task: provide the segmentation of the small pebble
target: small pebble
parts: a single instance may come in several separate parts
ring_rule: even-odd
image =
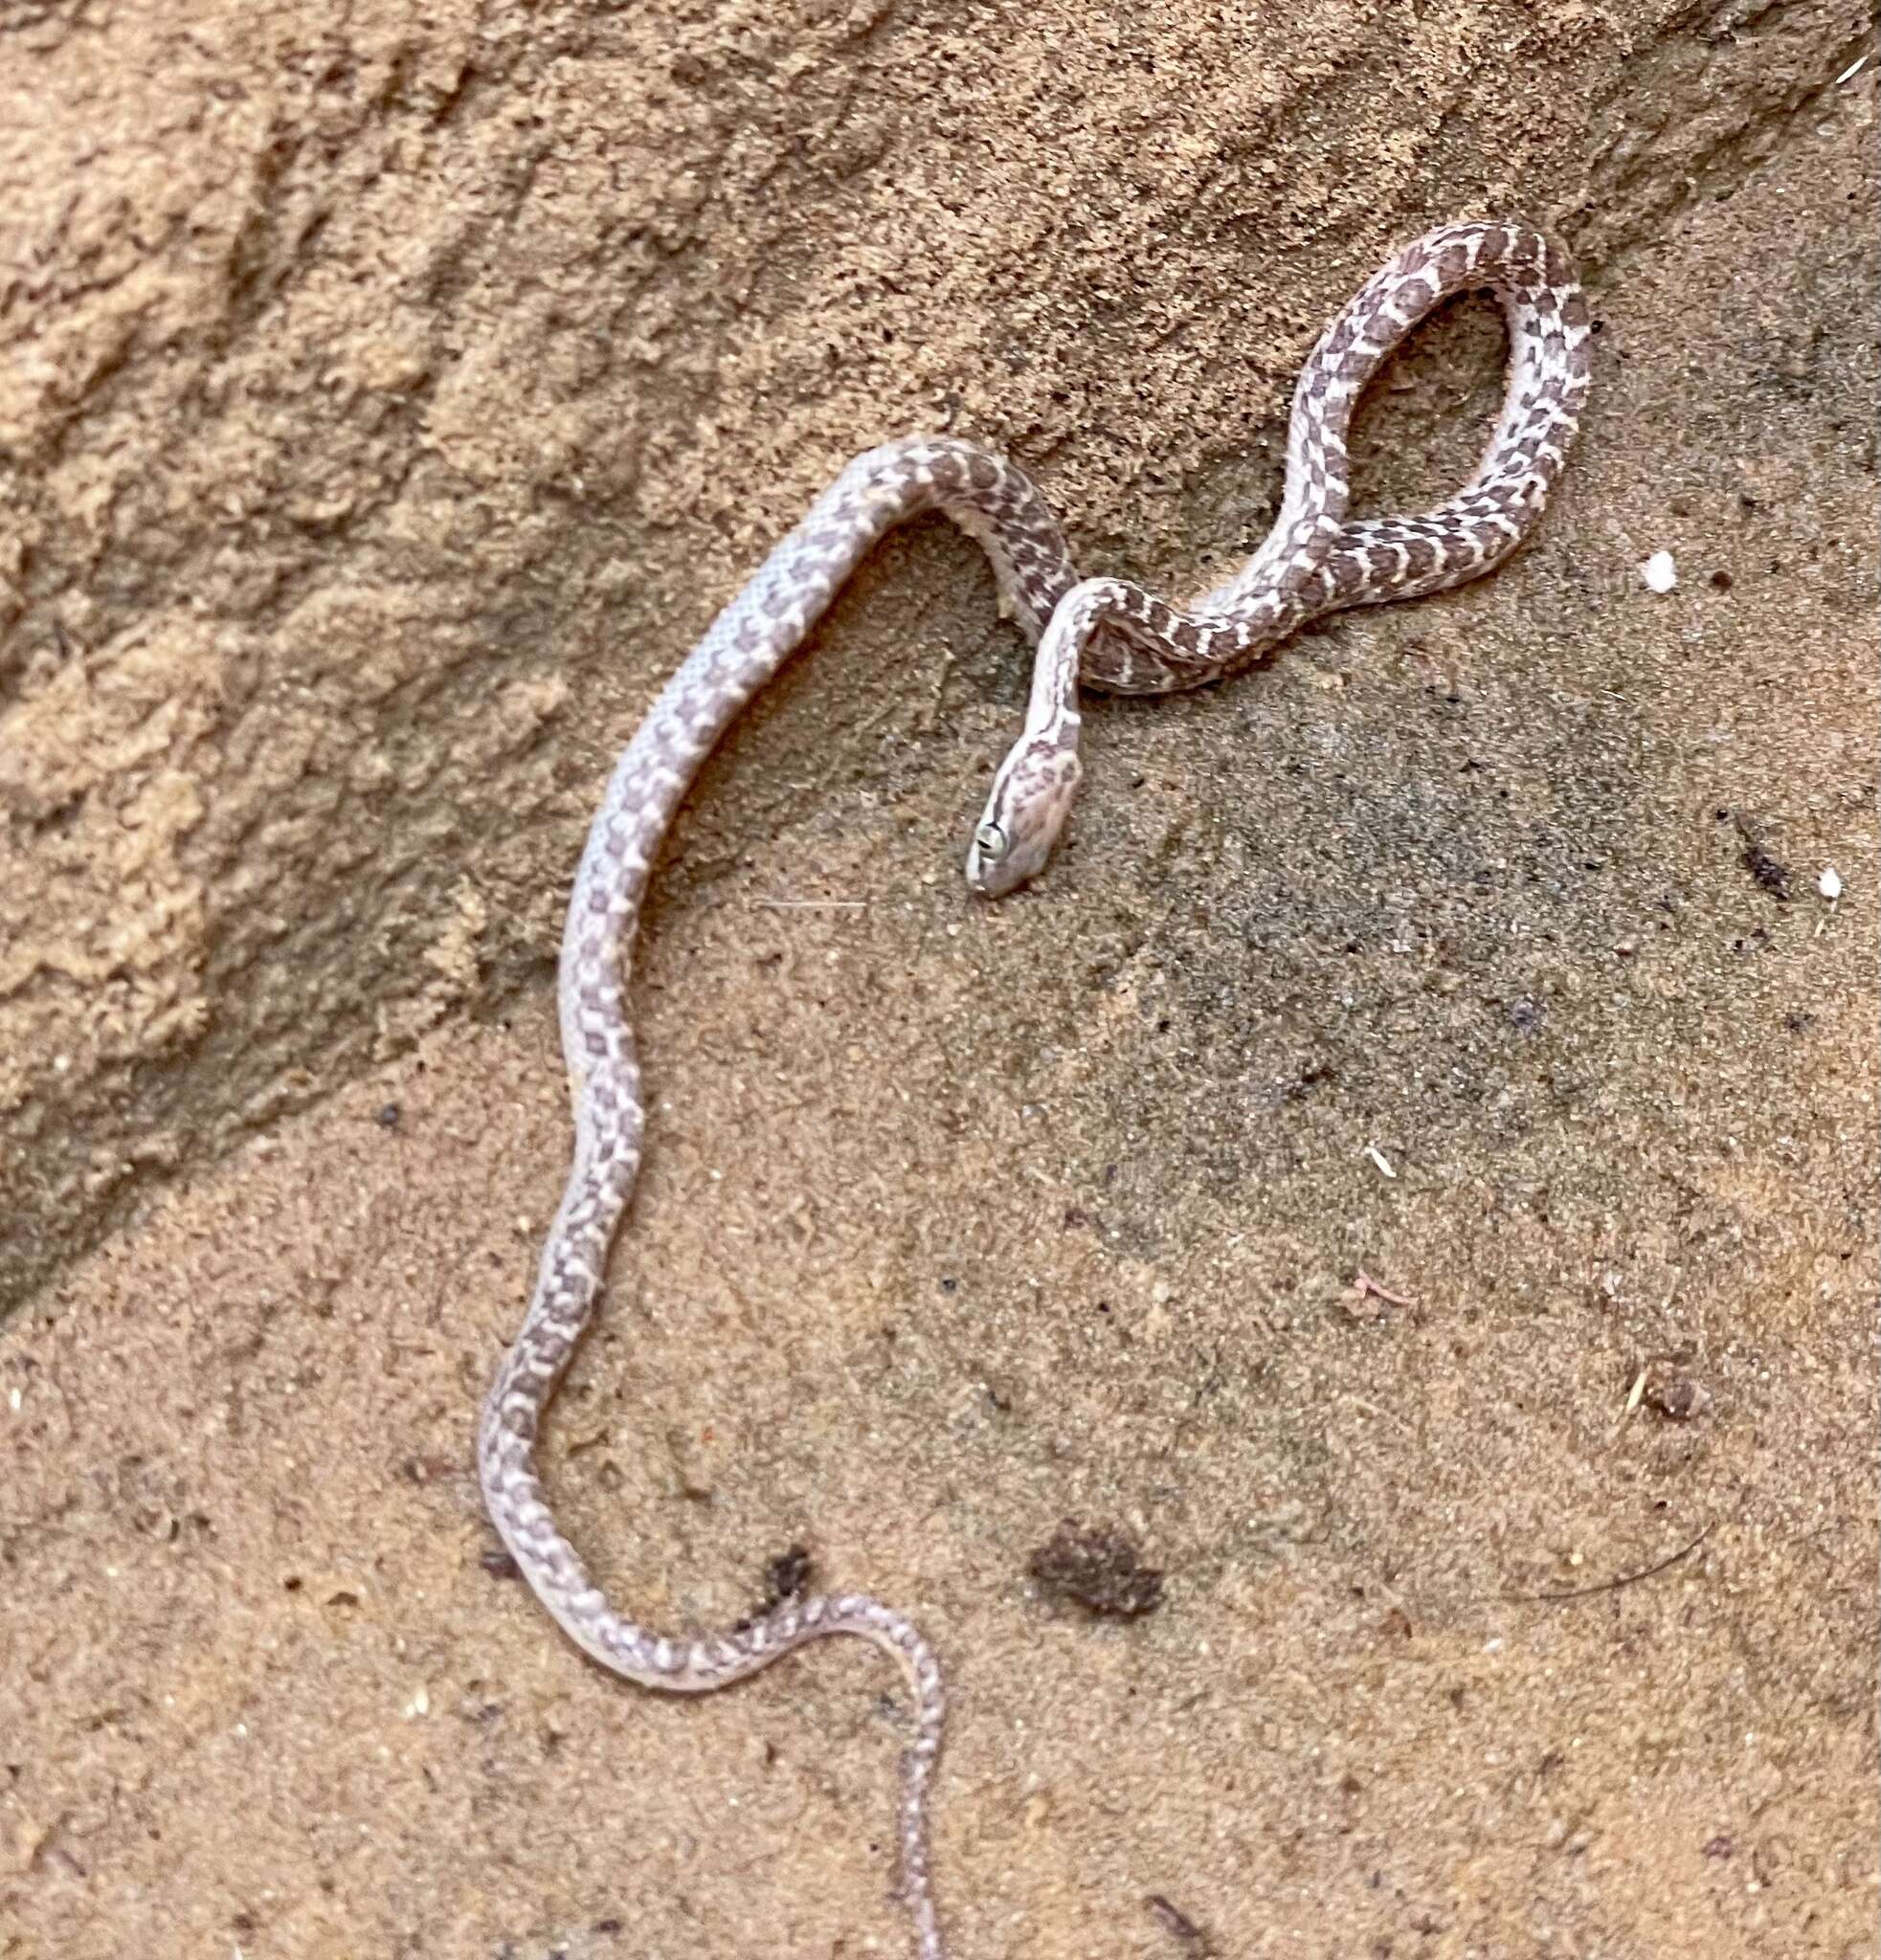
[[[1691,1421],[1707,1414],[1713,1399],[1707,1389],[1680,1369],[1667,1363],[1655,1362],[1647,1366],[1642,1395],[1646,1404],[1668,1419],[1678,1422]]]
[[[1817,881],[1818,889],[1823,898],[1832,904],[1840,898],[1843,888],[1843,883],[1836,870],[1831,866],[1824,869]]]
[[[1642,579],[1649,590],[1660,594],[1669,593],[1677,586],[1677,570],[1675,559],[1670,551],[1661,550],[1651,555],[1641,567]]]

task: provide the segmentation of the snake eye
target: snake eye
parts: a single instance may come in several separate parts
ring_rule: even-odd
[[[1008,848],[1007,835],[1001,827],[993,823],[984,823],[977,828],[974,835],[974,841],[981,854],[996,862],[1004,857]]]

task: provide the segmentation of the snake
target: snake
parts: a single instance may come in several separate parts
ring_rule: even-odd
[[[1565,464],[1591,379],[1591,318],[1571,256],[1558,241],[1524,224],[1483,221],[1445,224],[1401,248],[1339,312],[1304,362],[1291,400],[1282,505],[1265,540],[1234,576],[1184,609],[1121,578],[1079,576],[1063,527],[1035,482],[1016,463],[962,438],[923,434],[886,442],[852,459],[713,621],[656,698],[614,768],[574,876],[559,959],[558,1014],[575,1136],[566,1187],[544,1245],[526,1318],[486,1395],[478,1434],[478,1472],[488,1514],[519,1572],[566,1636],[611,1673],[650,1689],[700,1694],[728,1686],[817,1638],[852,1635],[885,1650],[905,1672],[913,1731],[903,1757],[898,1814],[900,1890],[919,1960],[948,1960],[930,1868],[929,1799],[948,1707],[936,1650],[907,1614],[856,1592],[786,1598],[735,1628],[679,1636],[638,1624],[614,1608],[555,1520],[535,1457],[545,1414],[601,1298],[608,1258],[642,1162],[645,1124],[639,1066],[627,1007],[632,953],[659,850],[705,757],[749,702],[808,637],[851,573],[888,531],[924,512],[942,512],[985,550],[1007,611],[1036,648],[1023,728],[996,771],[965,858],[971,891],[996,900],[1040,875],[1067,821],[1080,779],[1080,689],[1152,695],[1199,686],[1253,665],[1310,621],[1340,609],[1428,594],[1491,571],[1531,531]],[[1356,398],[1399,345],[1444,301],[1467,291],[1491,291],[1502,304],[1508,340],[1503,407],[1474,472],[1460,491],[1422,516],[1349,520],[1349,429]]]

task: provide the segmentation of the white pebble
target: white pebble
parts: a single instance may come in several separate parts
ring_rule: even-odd
[[[1658,594],[1668,593],[1675,589],[1677,582],[1677,568],[1673,554],[1667,549],[1655,553],[1641,565],[1641,574],[1647,589]]]
[[[1378,1147],[1374,1145],[1367,1145],[1366,1153],[1386,1179],[1395,1179],[1397,1173],[1389,1161]]]
[[[1817,881],[1818,889],[1823,898],[1832,904],[1840,898],[1843,888],[1843,882],[1833,866],[1824,868]]]

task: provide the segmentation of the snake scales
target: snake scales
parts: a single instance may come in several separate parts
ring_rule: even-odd
[[[631,954],[654,858],[704,758],[752,697],[804,640],[847,577],[888,529],[937,507],[982,545],[1018,619],[1038,649],[1024,730],[999,768],[967,857],[969,883],[991,898],[1012,890],[1041,869],[1069,811],[1080,772],[1078,687],[1153,694],[1200,685],[1254,662],[1307,621],[1336,609],[1427,593],[1486,573],[1512,552],[1536,519],[1565,460],[1589,383],[1587,310],[1569,257],[1552,239],[1515,224],[1469,223],[1441,227],[1401,250],[1340,312],[1305,363],[1292,401],[1283,505],[1269,534],[1243,569],[1185,612],[1120,579],[1079,579],[1060,525],[1035,485],[1015,465],[961,440],[918,437],[887,443],[852,460],[716,619],[659,696],[616,767],[575,875],[560,961],[560,1033],[572,1090],[575,1147],[565,1192],[546,1243],[526,1321],[486,1398],[478,1460],[487,1509],[522,1573],[566,1634],[613,1672],[646,1686],[688,1693],[718,1689],[818,1637],[852,1634],[882,1645],[904,1666],[915,1702],[899,1816],[902,1881],[920,1960],[946,1960],[929,1875],[927,1795],[942,1741],[945,1697],[935,1652],[905,1615],[859,1593],[798,1599],[735,1630],[680,1638],[638,1625],[612,1608],[555,1523],[533,1459],[542,1418],[596,1304],[610,1248],[641,1161],[644,1114],[626,998]],[[1476,472],[1463,489],[1426,516],[1347,522],[1349,415],[1364,385],[1410,330],[1452,294],[1486,287],[1499,296],[1510,326],[1505,406]]]

